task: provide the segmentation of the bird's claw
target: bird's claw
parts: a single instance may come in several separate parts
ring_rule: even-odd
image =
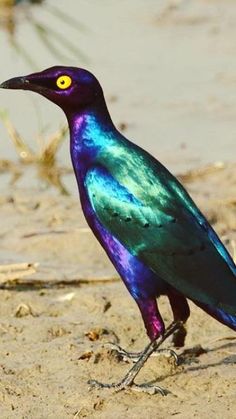
[[[180,364],[179,363],[179,358],[175,351],[171,349],[161,349],[159,350],[153,353],[155,354],[153,355],[157,354],[155,355],[163,354],[169,358],[173,357],[176,365]]]
[[[122,360],[127,361],[137,362],[140,357],[142,354],[142,352],[128,352],[118,345],[113,343],[109,343],[108,345],[112,347],[111,348],[117,352],[120,357],[121,355]],[[175,364],[178,365],[178,356],[174,350],[165,348],[167,349],[157,349],[157,350],[153,352],[151,356],[158,356],[163,355],[168,357],[169,358],[173,357],[175,361]]]
[[[139,358],[141,354],[141,352],[129,352],[127,351],[117,344],[108,342],[110,343],[107,343],[106,346],[108,346],[114,351],[125,361],[129,361],[136,362]]]
[[[104,389],[114,389],[114,391],[118,392],[124,390],[140,392],[143,392],[151,395],[160,394],[163,396],[165,396],[170,392],[157,385],[141,384],[139,385],[134,383],[128,384],[124,382],[114,383],[108,384],[102,383],[96,380],[89,380],[88,383],[89,384],[91,388]]]
[[[156,385],[142,384],[138,385],[134,383],[133,383],[131,387],[131,390],[135,391],[142,392],[146,393],[150,395],[161,394],[159,395],[165,396],[171,392],[161,387]]]
[[[158,386],[153,386],[148,384],[144,384],[138,385],[134,383],[134,380],[137,375],[142,367],[146,362],[153,352],[155,352],[164,341],[178,329],[178,323],[172,323],[164,335],[153,341],[149,343],[141,354],[138,360],[126,374],[124,378],[119,383],[105,384],[99,382],[95,380],[90,380],[88,383],[91,387],[107,389],[114,389],[114,391],[128,390],[141,391],[150,394],[154,394],[159,393],[164,396],[169,392],[165,390]]]

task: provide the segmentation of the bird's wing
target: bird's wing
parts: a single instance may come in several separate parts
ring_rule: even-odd
[[[141,260],[167,282],[186,296],[203,303],[213,305],[224,309],[235,316],[236,312],[236,275],[235,266],[230,256],[214,231],[191,200],[191,211],[186,208],[181,200],[181,188],[176,193],[175,200],[172,200],[170,213],[155,205],[148,204],[136,197],[124,186],[119,182],[104,168],[97,166],[88,172],[85,180],[86,186],[91,204],[99,220],[130,252]]]

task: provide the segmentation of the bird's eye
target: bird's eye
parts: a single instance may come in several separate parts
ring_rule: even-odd
[[[57,78],[56,83],[58,88],[63,90],[68,88],[70,87],[72,83],[72,78],[67,75],[62,75]]]

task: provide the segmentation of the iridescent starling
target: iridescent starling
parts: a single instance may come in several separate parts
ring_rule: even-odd
[[[137,388],[134,379],[141,367],[152,352],[159,347],[166,337],[174,333],[174,343],[179,346],[183,345],[186,332],[184,326],[190,314],[187,297],[211,316],[236,331],[236,266],[230,255],[213,229],[179,181],[158,161],[150,154],[127,139],[115,128],[108,111],[101,86],[93,74],[83,69],[72,67],[55,66],[44,71],[26,76],[11,79],[1,84],[2,88],[31,90],[44,96],[56,104],[65,112],[70,130],[70,148],[72,162],[78,185],[82,209],[89,225],[121,277],[128,290],[138,305],[151,343],[146,347],[137,362],[120,383],[108,385],[91,380],[90,384],[100,387],[113,387],[118,390],[128,387]],[[174,321],[165,332],[165,326],[157,306],[157,298],[161,295],[167,295],[172,309]],[[144,384],[141,389],[163,392],[159,386],[150,389]]]

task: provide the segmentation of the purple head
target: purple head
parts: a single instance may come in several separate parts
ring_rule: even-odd
[[[102,89],[98,81],[93,74],[86,70],[74,67],[59,66],[55,66],[40,72],[31,74],[26,76],[13,78],[3,82],[0,86],[1,88],[30,90],[39,93],[62,108],[66,114],[81,111],[100,102],[103,98],[103,94]]]

